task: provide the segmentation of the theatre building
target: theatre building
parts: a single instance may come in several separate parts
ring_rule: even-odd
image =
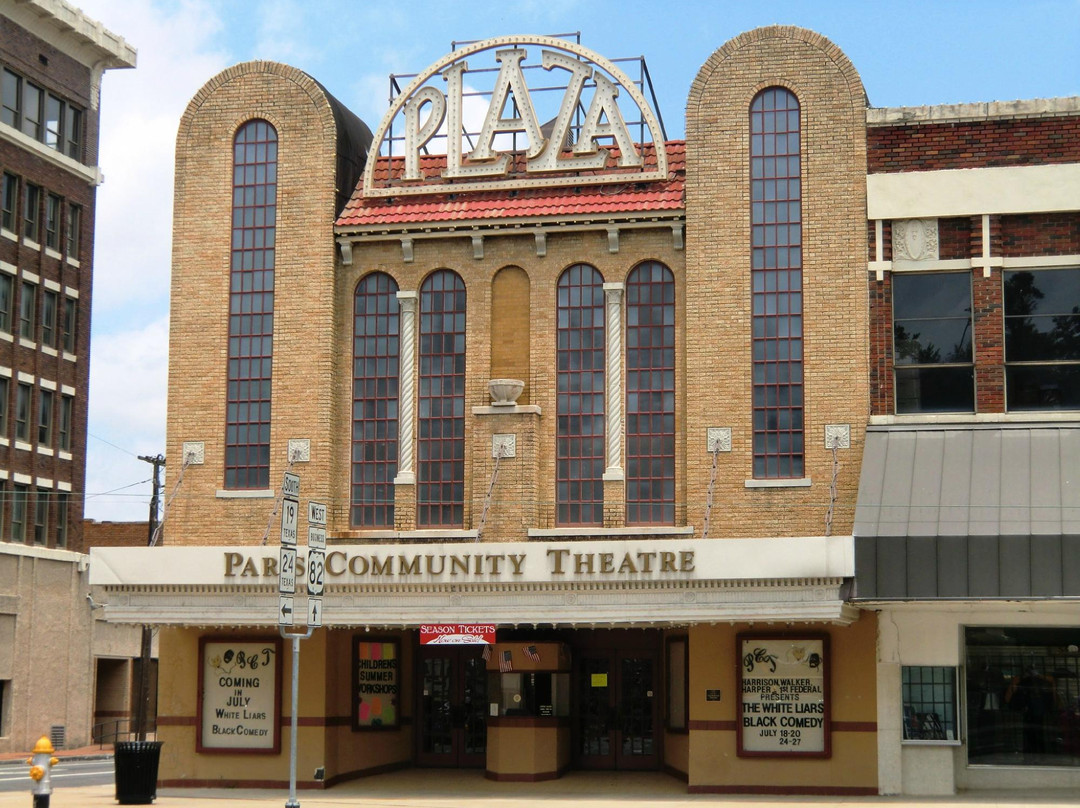
[[[299,645],[299,786],[311,788],[403,767],[459,767],[496,780],[541,781],[575,770],[656,770],[684,780],[691,792],[875,794],[899,776],[901,686],[917,638],[882,660],[901,610],[856,590],[855,512],[873,501],[859,475],[869,427],[885,441],[906,417],[881,402],[893,393],[890,325],[882,311],[906,266],[881,246],[902,232],[891,219],[968,216],[970,225],[939,228],[976,244],[976,214],[867,207],[875,176],[867,154],[905,126],[870,109],[856,69],[829,40],[800,28],[770,27],[737,36],[708,58],[688,91],[685,141],[668,141],[643,75],[565,38],[507,37],[461,46],[410,80],[372,131],[307,75],[278,63],[250,62],[225,70],[200,89],[182,118],[177,142],[167,457],[172,499],[162,547],[94,551],[90,575],[109,619],[160,626],[159,729],[162,785],[281,785],[287,780],[292,648],[278,626],[316,627]],[[895,389],[916,397],[918,384],[897,361]],[[926,269],[954,269],[951,254]]]

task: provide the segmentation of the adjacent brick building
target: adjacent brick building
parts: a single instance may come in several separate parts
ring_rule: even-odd
[[[135,49],[62,0],[0,3],[0,437],[0,563],[6,607],[0,615],[0,745],[7,750],[28,750],[42,733],[53,730],[59,743],[88,744],[96,705],[109,712],[129,697],[122,686],[125,663],[130,667],[130,629],[97,622],[88,607],[82,519],[85,478],[91,306],[96,189],[102,177],[98,164],[100,83],[106,69],[134,67]]]

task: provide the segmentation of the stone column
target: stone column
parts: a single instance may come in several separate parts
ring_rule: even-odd
[[[397,292],[400,309],[399,400],[398,427],[399,436],[398,457],[398,472],[394,481],[396,485],[414,485],[416,481],[414,465],[414,427],[416,415],[415,375],[416,361],[416,336],[418,297],[418,292]]]
[[[606,379],[606,469],[604,475],[605,480],[624,480],[623,457],[623,439],[622,310],[624,287],[623,283],[604,283],[606,318],[606,355],[605,359]]]

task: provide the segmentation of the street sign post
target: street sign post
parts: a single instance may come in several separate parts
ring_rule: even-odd
[[[308,502],[308,522],[313,525],[326,526],[327,508],[325,504],[312,501]]]
[[[307,586],[309,596],[319,597],[323,596],[325,585],[325,551],[314,549],[309,547],[306,564]]]
[[[308,610],[307,623],[309,627],[313,628],[322,626],[322,598],[315,596],[309,596],[308,601]]]
[[[326,546],[326,532],[324,527],[309,525],[307,534],[308,540],[308,545],[309,549],[325,550]]]
[[[280,626],[292,626],[294,610],[294,600],[292,596],[284,595],[279,595],[279,604],[278,621]]]

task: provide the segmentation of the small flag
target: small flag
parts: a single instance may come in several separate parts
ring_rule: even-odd
[[[501,672],[513,672],[512,657],[512,653],[509,649],[502,653],[499,665]]]
[[[490,645],[485,644],[482,651],[482,657],[485,662],[489,661],[491,659],[492,651]]]
[[[541,662],[541,657],[535,645],[523,646],[523,652],[525,656],[535,662]]]

